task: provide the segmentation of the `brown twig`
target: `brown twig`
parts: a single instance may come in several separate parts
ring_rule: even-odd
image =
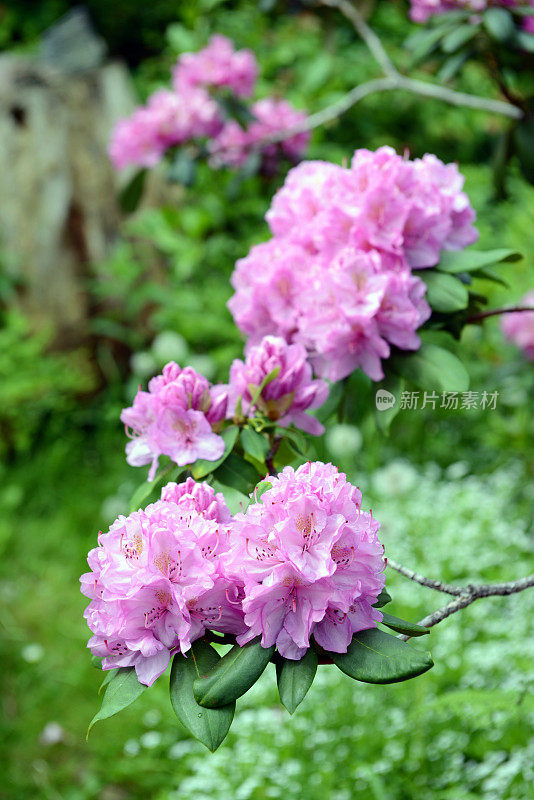
[[[270,448],[265,459],[265,462],[271,476],[275,477],[278,473],[274,465],[274,458],[279,448],[280,444],[282,440],[281,437],[274,437]]]
[[[530,312],[534,312],[534,306],[517,306],[515,307],[494,309],[479,313],[472,316],[467,319],[467,323],[472,323],[494,316],[512,313]]]

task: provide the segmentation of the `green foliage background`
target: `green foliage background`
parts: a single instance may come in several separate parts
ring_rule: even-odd
[[[128,509],[130,495],[144,476],[124,463],[124,437],[117,416],[139,385],[171,358],[193,364],[214,379],[225,380],[230,360],[241,353],[241,341],[225,305],[234,261],[269,234],[262,217],[283,175],[270,182],[251,177],[236,185],[235,176],[202,168],[179,206],[139,212],[125,223],[122,239],[107,262],[95,265],[90,287],[99,313],[92,319],[96,359],[94,364],[48,354],[46,339],[32,336],[25,322],[11,314],[9,292],[2,293],[1,357],[3,451],[11,461],[0,470],[0,566],[2,694],[4,717],[0,734],[7,765],[0,797],[78,800],[174,800],[300,798],[399,800],[527,800],[533,782],[532,593],[482,601],[440,625],[429,638],[437,668],[415,681],[392,687],[358,686],[334,670],[321,667],[318,681],[292,719],[277,705],[274,675],[268,671],[253,694],[242,700],[229,739],[213,757],[188,738],[169,708],[165,676],[120,717],[98,724],[86,745],[85,730],[96,709],[100,675],[90,664],[77,580],[98,531]],[[383,523],[383,539],[391,556],[425,573],[451,581],[511,579],[533,571],[533,370],[501,336],[497,319],[481,329],[472,327],[463,335],[462,350],[475,391],[500,391],[497,411],[400,412],[387,439],[377,432],[372,415],[372,387],[359,375],[350,382],[343,427],[333,418],[329,434],[310,455],[333,460],[361,486],[366,504]],[[254,4],[246,2],[116,3],[86,3],[112,54],[129,59],[141,98],[168,79],[168,71],[180,50],[201,47],[213,31],[223,32],[256,52],[262,68],[260,94],[275,92],[310,110],[320,109],[377,72],[366,50],[339,15],[296,3]],[[534,191],[513,170],[507,201],[493,201],[491,157],[505,121],[398,93],[372,97],[313,136],[309,156],[342,162],[357,147],[391,146],[459,162],[478,215],[482,247],[515,247],[527,258],[501,271],[509,287],[486,287],[495,306],[517,300],[532,284]],[[0,10],[0,39],[6,47],[32,52],[42,30],[70,6],[62,0],[4,5]],[[397,64],[408,68],[406,4],[379,2],[373,21]],[[415,620],[439,606],[441,598],[388,572],[393,613]],[[482,70],[470,63],[458,83],[461,89],[491,96],[494,91]],[[95,372],[105,375],[107,389],[88,400]],[[115,357],[118,344],[131,356],[131,375]],[[58,742],[49,743],[51,721],[60,725]]]

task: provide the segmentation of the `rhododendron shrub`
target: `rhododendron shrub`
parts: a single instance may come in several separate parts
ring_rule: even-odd
[[[503,332],[507,338],[522,350],[527,360],[534,361],[534,291],[529,291],[522,299],[520,305],[532,309],[529,311],[508,313],[503,316],[501,326]]]
[[[152,168],[168,154],[171,158],[178,147],[188,144],[189,149],[178,155],[194,161],[209,154],[209,162],[213,168],[225,167],[236,168],[243,166],[251,154],[258,154],[258,169],[267,174],[275,174],[282,159],[294,163],[302,157],[309,139],[308,132],[282,134],[306,121],[306,114],[293,108],[287,100],[268,97],[246,104],[254,90],[258,74],[258,66],[251,50],[235,50],[233,43],[225,36],[214,34],[206,47],[197,52],[181,54],[172,72],[172,87],[158,90],[151,95],[145,105],[137,108],[130,117],[120,120],[114,129],[109,146],[110,159],[117,171],[129,166]],[[170,173],[176,179],[177,169]]]
[[[93,721],[107,717],[132,703],[144,686],[151,686],[173,660],[170,695],[174,709],[191,733],[213,750],[220,744],[231,722],[235,700],[251,687],[271,660],[276,664],[280,698],[291,713],[300,701],[294,694],[296,684],[303,699],[319,663],[336,663],[353,678],[372,683],[390,682],[415,677],[433,666],[430,657],[377,628],[379,624],[421,635],[427,630],[384,615],[378,607],[386,603],[383,548],[378,538],[379,523],[361,507],[362,495],[332,464],[309,462],[296,470],[289,466],[251,493],[248,508],[232,516],[222,495],[205,482],[167,483],[159,500],[126,516],[119,517],[88,554],[89,572],[81,576],[82,592],[91,599],[84,616],[92,633],[88,645],[94,656],[102,659],[102,669],[111,671],[102,708]],[[234,645],[221,660],[209,642]],[[291,692],[288,688],[287,671],[291,671]],[[369,662],[369,636],[373,644]]]

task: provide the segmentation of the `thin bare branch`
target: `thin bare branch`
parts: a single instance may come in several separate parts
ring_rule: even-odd
[[[347,0],[319,0],[320,4],[333,8],[337,8],[351,23],[366,45],[385,75],[396,76],[399,74],[384,48],[379,38],[368,25],[358,9]]]
[[[447,584],[441,581],[427,578],[393,560],[388,557],[387,561],[387,565],[405,577],[421,585],[431,589],[455,596],[459,596],[463,594],[465,588]]]
[[[429,629],[455,613],[468,606],[477,600],[485,597],[496,596],[506,596],[524,591],[529,588],[534,587],[534,573],[515,581],[493,584],[469,585],[461,588],[461,594],[444,606],[420,620],[418,624]],[[410,636],[403,635],[399,637],[406,641]]]
[[[494,316],[511,313],[534,312],[534,306],[515,306],[517,307],[501,308],[490,310],[476,314],[468,318],[467,322],[470,323],[475,322]]]

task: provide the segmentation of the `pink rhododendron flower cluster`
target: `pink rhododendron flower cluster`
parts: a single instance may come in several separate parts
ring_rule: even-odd
[[[305,162],[290,171],[284,185],[275,196],[266,217],[274,238],[255,247],[237,265],[231,281],[236,291],[228,304],[237,325],[249,339],[248,347],[256,345],[265,334],[277,335],[306,347],[314,370],[318,376],[338,381],[360,366],[374,381],[383,378],[381,359],[389,357],[391,345],[404,349],[418,349],[420,341],[416,331],[431,314],[424,297],[426,286],[412,269],[436,266],[443,249],[459,250],[478,238],[473,223],[475,214],[463,189],[463,178],[454,164],[445,164],[431,154],[412,161],[397,155],[392,148],[383,147],[376,151],[356,150],[350,168],[319,161]]]
[[[237,637],[238,643],[243,644],[260,635],[263,647],[276,646],[283,657],[298,660],[305,654],[312,636],[319,645],[329,651],[346,652],[354,632],[374,627],[382,618],[381,612],[372,607],[385,584],[383,547],[376,536],[380,525],[370,514],[361,510],[361,493],[333,465],[316,462],[307,464],[296,470],[288,466],[275,478],[268,478],[273,487],[262,495],[261,502],[250,505],[245,513],[237,514],[230,529],[230,547],[222,557],[227,573],[244,583],[243,609],[248,630]]]
[[[240,601],[242,590],[238,581],[228,579],[222,570],[221,558],[228,548],[230,515],[223,497],[206,484],[195,484],[191,480],[180,486],[171,483],[164,490],[161,500],[126,517],[120,516],[111,526],[108,533],[99,535],[99,546],[89,552],[88,561],[91,571],[81,576],[82,592],[91,599],[84,615],[93,634],[88,644],[93,654],[103,657],[103,669],[134,666],[140,682],[150,686],[169,664],[171,654],[176,651],[187,652],[193,641],[203,635],[206,629],[235,634],[246,632]]]
[[[258,69],[254,53],[247,49],[236,51],[231,40],[221,34],[215,34],[211,38],[207,46],[198,52],[190,52],[181,54],[176,65],[173,70],[173,85],[176,91],[180,92],[185,87],[203,87],[220,88],[225,87],[231,89],[237,97],[248,97],[252,92],[256,82]]]
[[[256,408],[283,427],[292,425],[314,435],[320,435],[325,429],[317,419],[304,412],[320,407],[328,397],[328,386],[323,380],[314,380],[305,348],[299,344],[289,344],[281,337],[267,336],[258,345],[250,349],[244,362],[238,359],[234,360],[230,370],[229,398],[227,416],[234,416],[239,399],[241,411],[244,416],[253,416]],[[254,403],[252,393],[255,387],[259,388],[263,381],[276,370],[276,377],[268,381]]]
[[[518,346],[524,353],[528,360],[534,361],[534,310],[532,311],[509,313],[503,316],[501,321],[502,329],[506,337]],[[534,291],[529,291],[522,299],[520,305],[527,307],[534,307]]]
[[[250,109],[253,119],[245,130],[234,120],[229,120],[223,127],[220,133],[209,145],[212,153],[211,162],[214,166],[223,166],[238,167],[243,165],[252,151],[256,148],[261,147],[262,171],[268,175],[276,172],[281,154],[292,162],[297,162],[306,149],[310,135],[307,131],[294,134],[281,141],[261,146],[261,143],[272,136],[276,136],[299,125],[306,120],[306,114],[293,108],[289,102],[283,99],[265,98],[253,104]]]
[[[425,23],[432,17],[438,15],[442,15],[452,11],[460,11],[464,10],[478,13],[483,11],[490,7],[501,7],[534,6],[534,0],[411,0],[410,18],[414,21],[420,23]],[[524,22],[524,28],[530,32],[534,31],[534,20],[527,18]]]
[[[207,46],[196,53],[182,53],[172,72],[172,88],[159,90],[152,94],[145,106],[138,107],[130,117],[119,121],[114,130],[109,147],[109,155],[116,170],[131,165],[153,167],[161,160],[168,149],[193,140],[208,140],[212,165],[237,167],[243,164],[252,148],[268,136],[279,134],[306,119],[306,114],[297,111],[285,100],[266,98],[255,103],[249,109],[252,120],[245,131],[234,119],[228,119],[221,103],[217,102],[217,93],[223,90],[240,99],[248,97],[253,91],[257,77],[257,63],[251,50],[235,50],[232,41],[221,34],[212,36]],[[262,167],[266,172],[275,170],[281,155],[295,162],[302,154],[310,137],[307,132],[291,136],[277,144],[271,144],[262,149]]]
[[[299,660],[310,645],[310,637],[327,650],[345,653],[354,632],[375,626],[383,617],[373,606],[385,582],[383,548],[377,537],[379,525],[370,514],[361,510],[361,493],[332,465],[315,462],[296,470],[287,466],[277,478],[270,478],[273,487],[243,513],[231,517],[223,498],[206,483],[167,484],[160,500],[126,517],[119,516],[88,556],[90,571],[81,577],[82,592],[91,599],[84,615],[93,634],[88,644],[94,655],[103,657],[103,669],[134,666],[140,682],[150,686],[168,665],[173,652],[187,653],[194,641],[210,630],[235,635],[240,645],[261,634],[263,647],[276,644],[282,656]]]
[[[222,456],[224,449],[224,440],[212,429],[225,418],[227,403],[227,393],[220,387],[213,387],[205,378],[190,367],[182,369],[173,361],[164,366],[162,374],[150,380],[147,392],[139,389],[132,406],[121,411],[121,420],[132,433],[131,441],[126,445],[127,461],[133,466],[151,465],[149,480],[154,478],[160,455],[168,455],[179,467],[192,463],[198,459],[216,460]]]

